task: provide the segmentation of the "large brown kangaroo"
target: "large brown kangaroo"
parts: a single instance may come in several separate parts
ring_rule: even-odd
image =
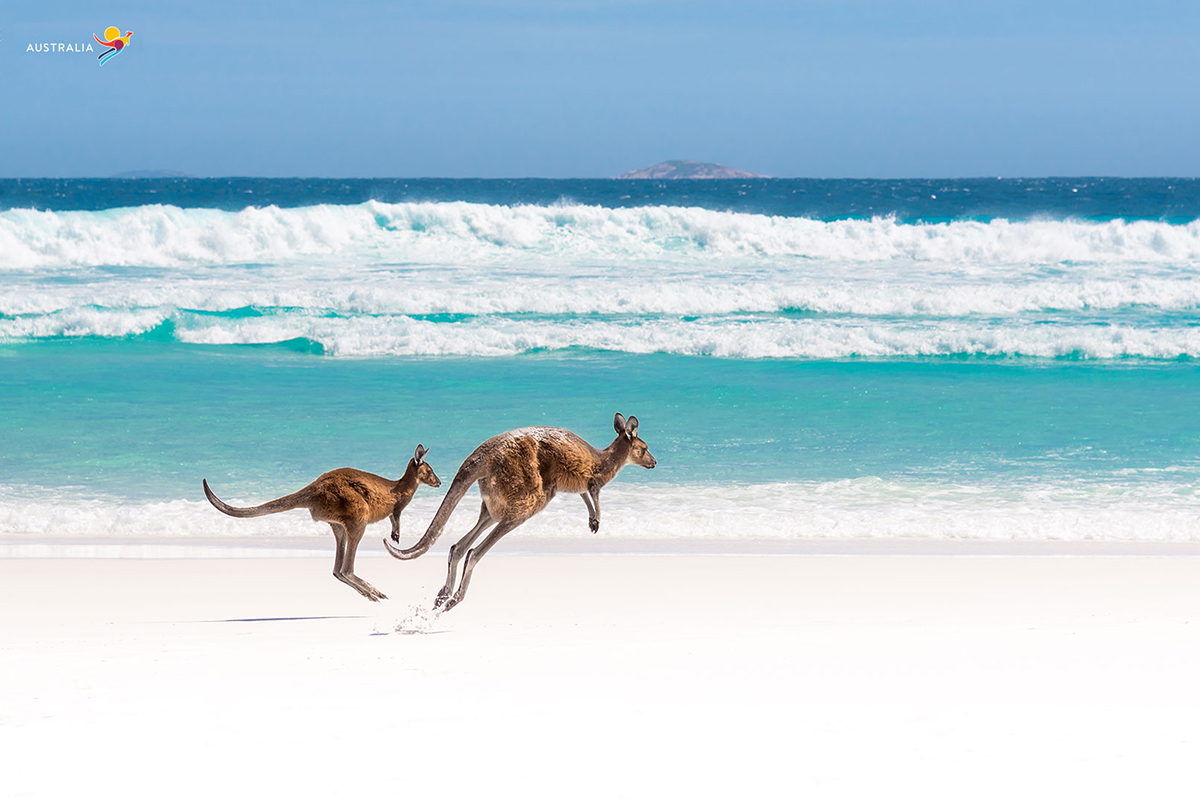
[[[463,462],[427,531],[415,546],[401,551],[385,539],[386,550],[399,560],[413,559],[428,551],[441,534],[446,522],[471,485],[478,481],[482,498],[481,513],[475,526],[450,549],[447,580],[437,596],[434,607],[449,610],[463,600],[475,565],[503,536],[540,512],[559,491],[579,493],[588,507],[590,531],[598,532],[600,521],[599,491],[627,464],[634,463],[651,470],[657,465],[645,442],[637,437],[638,418],[626,419],[618,412],[613,419],[617,437],[605,450],[597,450],[573,432],[558,428],[532,427],[513,430],[485,441]],[[465,555],[466,563],[456,591],[454,585],[458,565]],[[492,524],[496,526],[476,548],[467,550]],[[395,530],[391,539],[398,544],[399,538]]]
[[[323,474],[300,491],[255,507],[241,508],[231,506],[218,499],[203,479],[203,489],[210,503],[221,512],[234,517],[254,517],[301,508],[308,509],[314,521],[327,522],[332,529],[336,540],[336,551],[333,575],[373,602],[386,599],[385,595],[354,574],[354,564],[357,548],[364,534],[366,526],[390,516],[392,524],[392,536],[398,539],[400,514],[410,502],[420,482],[436,488],[442,484],[424,458],[428,450],[419,444],[402,478],[396,481],[352,468],[341,468]]]

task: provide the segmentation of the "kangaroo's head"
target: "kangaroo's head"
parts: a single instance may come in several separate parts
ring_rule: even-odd
[[[418,445],[413,458],[408,469],[415,469],[418,481],[424,484],[435,488],[440,486],[441,482],[432,469],[424,460],[428,450],[421,445]]]
[[[637,436],[638,422],[636,416],[630,416],[627,421],[622,414],[616,413],[614,420],[614,428],[618,435],[618,442],[624,441],[628,442],[629,451],[626,463],[633,463],[648,469],[653,469],[656,465],[656,460],[651,454],[646,443]]]

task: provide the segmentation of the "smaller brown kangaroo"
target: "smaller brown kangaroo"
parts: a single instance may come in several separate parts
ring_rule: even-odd
[[[479,482],[482,505],[476,525],[450,549],[447,581],[436,597],[434,607],[449,610],[463,600],[475,565],[503,536],[540,512],[559,491],[580,494],[588,510],[590,531],[597,532],[600,524],[599,492],[625,466],[632,463],[651,470],[657,465],[645,442],[637,436],[638,418],[615,414],[613,425],[618,437],[606,448],[600,451],[575,434],[560,428],[532,427],[513,430],[484,441],[462,464],[426,532],[414,546],[403,550],[384,540],[388,553],[401,560],[414,559],[431,549],[455,508],[472,484]],[[455,590],[456,569],[465,555],[466,563]],[[467,550],[493,524],[494,528],[477,547]],[[393,532],[392,541],[399,543],[398,533]]]
[[[400,515],[410,502],[420,483],[437,488],[442,483],[424,459],[428,451],[419,444],[402,478],[396,482],[368,472],[350,468],[340,468],[323,474],[310,484],[297,492],[254,507],[244,508],[233,507],[219,500],[203,479],[203,487],[207,498],[217,510],[234,517],[256,517],[301,508],[308,509],[314,521],[329,523],[337,542],[333,575],[373,602],[386,599],[386,595],[354,574],[354,564],[357,548],[364,534],[366,526],[390,516],[393,536],[398,538]]]

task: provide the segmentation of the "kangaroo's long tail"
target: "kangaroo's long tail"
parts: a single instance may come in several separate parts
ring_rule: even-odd
[[[203,485],[205,494],[210,503],[218,510],[230,516],[241,518],[257,517],[303,507],[307,507],[307,496],[305,490],[282,497],[254,507],[242,508],[228,505],[214,494],[204,478]]]
[[[459,469],[427,530],[416,544],[406,549],[400,549],[385,538],[384,543],[387,550],[394,557],[401,560],[410,560],[416,558],[429,550],[440,536],[453,511],[469,489],[480,477],[479,461],[472,455]]]

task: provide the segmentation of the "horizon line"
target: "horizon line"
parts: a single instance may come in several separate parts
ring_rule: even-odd
[[[1120,175],[1082,174],[993,176],[989,175],[959,176],[856,177],[774,176],[770,177],[736,178],[687,177],[677,178],[622,178],[615,176],[578,176],[566,177],[520,176],[487,177],[477,176],[393,176],[381,175],[366,177],[359,176],[245,175],[192,175],[181,174],[149,177],[110,175],[0,176],[0,180],[11,181],[34,180],[112,180],[135,181],[222,180],[298,180],[365,181],[377,180],[396,181],[410,180],[487,181],[535,180],[554,181],[606,181],[666,183],[687,182],[701,183],[735,181],[739,182],[804,180],[817,181],[983,181],[1006,180],[1200,180],[1200,176],[1188,175]]]

